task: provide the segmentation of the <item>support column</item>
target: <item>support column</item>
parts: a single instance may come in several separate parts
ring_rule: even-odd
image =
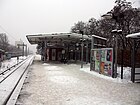
[[[121,79],[123,79],[123,61],[124,51],[125,50],[121,49]]]
[[[47,44],[45,40],[44,43],[44,60],[45,62],[47,57],[46,56],[46,48]]]
[[[43,43],[41,43],[41,61],[43,61],[43,57],[44,53],[43,54],[44,49],[43,51],[44,46],[43,48]]]
[[[83,68],[83,46],[84,48],[83,39],[83,32],[82,34],[82,38],[81,51],[81,68]]]
[[[22,46],[23,46],[23,53],[22,51],[23,54],[22,55],[24,56],[24,42]]]
[[[76,43],[75,45],[75,63],[77,60],[77,56],[76,58],[77,53],[76,48]]]
[[[67,60],[70,60],[70,53],[69,48],[70,50],[69,46],[70,48],[70,44],[68,44],[68,53]]]
[[[88,62],[88,41],[87,39],[86,46],[86,65]]]
[[[132,58],[132,63],[131,76],[131,80],[134,84],[135,80],[135,59],[136,61],[135,54],[135,44],[136,46],[135,42],[136,44],[135,39],[133,39],[133,43],[132,47],[133,45],[132,50],[132,56],[131,60]]]
[[[94,49],[94,37],[92,36],[91,44],[90,57],[90,70],[92,70],[93,66],[93,60],[92,53],[92,49]]]
[[[29,52],[29,46],[28,49],[28,56],[29,54],[30,50]]]
[[[27,44],[25,45],[26,47],[26,57],[27,55]]]
[[[116,39],[115,48],[115,65],[114,69],[115,67],[114,72],[114,78],[118,77],[117,76],[117,53],[118,45],[117,47],[118,43],[118,36],[116,34],[115,41]]]

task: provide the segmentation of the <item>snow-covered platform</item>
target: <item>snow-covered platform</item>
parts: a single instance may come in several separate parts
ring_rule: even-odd
[[[40,59],[37,55],[34,62],[34,63],[31,67],[29,72],[29,76],[26,81],[26,84],[24,85],[19,97],[17,104],[30,105],[140,105],[140,84],[138,83],[124,82],[118,82],[114,79],[109,77],[108,78],[99,76],[101,74],[98,74],[92,71],[85,71],[89,69],[89,65],[84,65],[84,69],[80,70],[80,64],[68,64],[43,63],[38,59]]]

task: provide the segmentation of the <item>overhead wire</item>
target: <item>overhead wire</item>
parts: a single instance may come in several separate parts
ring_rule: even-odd
[[[8,31],[5,31],[7,30],[0,25],[0,28],[7,34],[9,34],[7,35],[14,39],[15,42],[17,39],[11,35]]]

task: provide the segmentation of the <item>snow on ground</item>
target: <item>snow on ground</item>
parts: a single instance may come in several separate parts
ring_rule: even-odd
[[[37,55],[39,54],[35,55],[35,59],[37,60],[41,60],[41,55]]]
[[[93,75],[98,77],[101,78],[115,82],[120,83],[133,83],[129,80],[131,80],[131,68],[129,67],[123,67],[123,79],[121,79],[121,67],[118,66],[117,69],[117,74],[118,72],[117,78],[113,78],[102,74],[97,73],[99,72],[94,71],[90,71],[90,63],[86,64],[85,65],[84,63],[83,68],[79,68],[79,71],[80,70]],[[45,63],[41,64],[44,65],[49,66],[45,69],[53,69],[53,70],[57,69],[58,71],[59,67],[55,66],[50,68],[49,65],[51,64]],[[72,67],[76,66],[74,67],[78,66],[79,67],[79,63],[75,64],[71,64]],[[36,59],[39,59],[37,60],[41,59],[40,55],[36,55]]]
[[[130,72],[131,74],[130,70],[132,70],[128,67],[124,68],[126,67],[123,68],[124,72],[123,77],[124,75],[124,79],[121,79],[120,74],[121,76],[121,69],[119,66],[117,69],[118,77],[117,78],[113,78],[102,74],[97,73],[99,72],[94,71],[90,71],[90,66],[89,65],[85,65],[85,67],[80,69],[80,70],[91,74],[100,78],[101,78],[115,82],[120,83],[133,83],[129,80],[131,79],[131,75]]]
[[[123,67],[123,78],[127,80],[130,80],[131,78],[131,68],[129,67]],[[118,78],[121,78],[121,67],[119,67],[117,68]]]
[[[4,60],[2,63],[1,67],[0,68],[0,72],[1,72],[7,69],[21,61],[27,58],[25,57],[27,56],[23,56],[19,57],[19,59],[17,62],[17,57],[14,57],[8,60]]]
[[[29,76],[24,84],[23,88],[21,92],[18,100],[17,103],[25,105],[140,105],[140,84],[136,83],[132,83],[126,82],[128,83],[121,82],[123,83],[114,82],[115,80],[114,78],[108,77],[89,70],[89,65],[84,65],[84,69],[80,69],[80,64],[74,64],[50,63],[43,63],[38,61],[34,61],[34,63],[31,67],[29,71]],[[93,75],[89,74],[91,73],[96,73]],[[36,56],[35,59],[39,59]]]

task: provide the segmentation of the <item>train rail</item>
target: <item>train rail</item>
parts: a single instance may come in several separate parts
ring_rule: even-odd
[[[7,73],[5,71],[4,75],[2,74],[0,74],[4,76],[5,77],[0,80],[0,105],[15,105],[16,101],[17,98],[21,89],[25,78],[28,71],[28,67],[32,64],[34,58],[35,57],[31,56],[29,57],[25,60],[21,62],[20,63],[19,65],[15,67]]]
[[[2,82],[15,71],[21,66],[25,63],[23,62],[26,62],[26,59],[28,59],[28,56],[27,58],[15,64],[5,70],[0,73],[0,84]]]
[[[13,68],[19,64],[25,60],[18,62],[18,63],[13,65],[0,73],[0,75],[4,75],[7,71],[9,71]]]

